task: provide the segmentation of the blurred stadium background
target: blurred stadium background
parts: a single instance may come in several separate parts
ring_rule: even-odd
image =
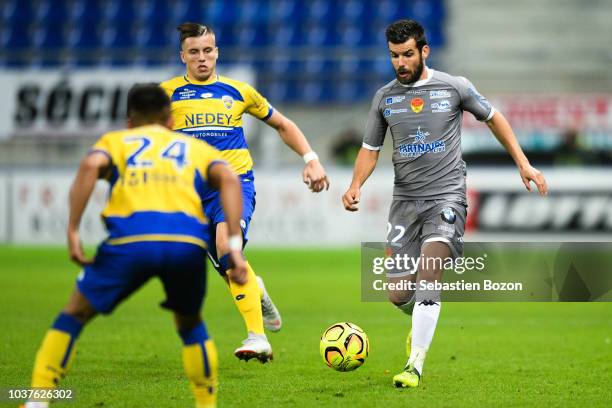
[[[353,159],[358,149],[370,101],[376,89],[393,78],[384,37],[385,26],[398,18],[412,17],[425,25],[432,53],[428,66],[468,78],[509,118],[528,156],[549,177],[551,194],[546,200],[526,193],[511,163],[486,126],[465,115],[463,149],[468,166],[470,211],[468,240],[612,240],[612,42],[612,2],[608,0],[571,1],[433,0],[264,1],[234,0],[0,0],[0,242],[38,244],[63,243],[68,187],[77,164],[94,140],[105,131],[124,126],[125,94],[133,82],[159,81],[184,72],[178,56],[176,24],[186,21],[204,22],[215,28],[220,49],[219,72],[252,83],[279,109],[299,124],[331,173],[332,189],[316,197],[308,193],[300,181],[301,162],[268,127],[252,119],[245,127],[255,161],[258,205],[250,235],[253,246],[355,246],[360,241],[384,240],[392,183],[389,139],[373,178],[365,186],[361,214],[346,214],[339,198],[348,185]],[[94,243],[104,236],[97,214],[104,202],[105,188],[100,185],[83,225],[85,241]]]

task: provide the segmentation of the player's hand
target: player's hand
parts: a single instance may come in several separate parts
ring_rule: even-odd
[[[244,285],[247,281],[247,270],[246,263],[243,256],[242,251],[232,250],[230,253],[230,267],[229,278],[234,282],[239,285]]]
[[[317,193],[322,191],[323,189],[328,190],[330,184],[324,168],[319,161],[320,160],[315,159],[308,162],[305,166],[303,173],[303,179],[304,183],[308,186],[311,191]]]
[[[547,183],[542,172],[535,168],[530,165],[526,165],[528,166],[520,168],[520,175],[525,186],[530,193],[532,189],[530,182],[534,182],[541,196],[547,195],[548,189]]]
[[[358,211],[358,207],[360,199],[360,187],[350,187],[344,194],[342,197],[343,204],[345,209],[349,211]]]
[[[84,266],[92,264],[94,262],[94,258],[86,258],[82,245],[78,231],[71,229],[69,229],[67,234],[69,255],[71,260],[80,266]]]

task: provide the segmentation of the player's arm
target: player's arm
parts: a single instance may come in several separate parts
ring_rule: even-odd
[[[355,162],[352,181],[350,186],[343,196],[342,199],[345,209],[349,211],[357,211],[360,198],[360,188],[362,186],[372,173],[376,165],[379,155],[379,150],[372,150],[362,147],[359,151]]]
[[[486,122],[491,131],[511,156],[519,170],[523,182],[527,190],[531,192],[532,190],[530,183],[533,180],[541,196],[545,195],[548,190],[547,184],[542,172],[530,165],[528,160],[518,142],[510,124],[500,111],[496,111],[491,118]]]
[[[374,95],[369,112],[362,146],[358,153],[354,166],[352,182],[348,189],[342,197],[344,208],[349,211],[357,211],[360,198],[360,189],[373,171],[376,165],[385,137],[388,125],[380,111],[380,107],[383,95],[382,89]]]
[[[312,150],[304,134],[294,122],[275,109],[271,116],[265,122],[277,131],[283,142],[304,159],[306,163],[303,173],[303,180],[313,192],[319,192],[324,189],[328,189],[330,184],[324,168],[320,162],[317,155]]]
[[[240,223],[243,208],[241,187],[239,179],[229,168],[224,162],[217,161],[211,163],[208,168],[208,183],[219,192],[228,228],[231,265],[230,279],[240,285],[246,283],[247,277],[247,268],[242,253],[242,234]]]
[[[86,258],[82,246],[79,233],[79,226],[85,209],[96,183],[97,179],[103,175],[109,167],[111,163],[109,156],[103,152],[97,151],[93,151],[82,160],[75,178],[72,184],[69,195],[69,216],[67,232],[68,246],[70,258],[76,263],[82,266],[90,263],[94,260]]]

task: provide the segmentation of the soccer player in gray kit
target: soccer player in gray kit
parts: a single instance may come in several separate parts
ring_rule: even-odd
[[[387,242],[392,250],[400,250],[412,257],[422,257],[415,271],[390,271],[387,276],[389,282],[416,281],[416,290],[389,290],[389,300],[404,312],[412,316],[412,327],[407,340],[408,361],[403,371],[392,378],[396,387],[418,387],[423,370],[424,361],[435,331],[441,307],[440,294],[438,290],[420,290],[421,282],[442,282],[442,263],[429,261],[460,257],[463,253],[463,237],[467,211],[466,190],[466,166],[461,153],[461,124],[463,111],[468,111],[480,121],[484,121],[515,162],[527,191],[532,191],[531,182],[535,184],[541,196],[547,194],[547,185],[543,174],[531,165],[518,143],[510,124],[466,78],[454,76],[428,68],[425,63],[430,51],[423,28],[417,21],[401,20],[387,26],[386,37],[396,78],[378,90],[374,96],[369,114],[362,146],[356,159],[351,185],[341,199],[347,211],[357,211],[360,198],[360,189],[375,167],[388,127],[393,141],[393,160],[395,176],[393,199],[389,214]]]

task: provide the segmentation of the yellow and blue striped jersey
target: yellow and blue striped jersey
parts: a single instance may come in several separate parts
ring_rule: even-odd
[[[200,82],[188,79],[185,75],[171,79],[160,84],[170,97],[172,102],[171,108],[174,121],[174,129],[207,142],[221,152],[222,157],[238,175],[244,175],[251,172],[253,163],[246,141],[242,125],[244,112],[248,113],[262,120],[266,120],[273,114],[273,109],[266,99],[251,86],[245,83],[222,76],[217,76],[204,82]]]
[[[110,184],[109,198],[101,215],[109,233],[108,244],[120,244],[141,241],[170,241],[189,242],[205,247],[208,236],[207,220],[202,205],[202,198],[208,189],[206,183],[209,167],[213,162],[222,160],[220,152],[203,142],[157,125],[148,125],[140,127],[106,133],[93,145],[92,152],[98,151],[107,154],[111,161],[111,167],[106,177]]]

